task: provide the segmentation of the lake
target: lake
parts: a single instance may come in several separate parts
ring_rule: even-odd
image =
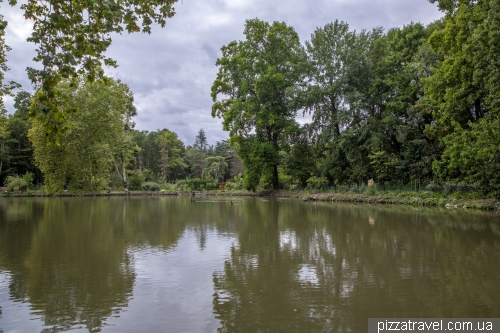
[[[244,332],[367,332],[367,318],[460,318],[500,318],[500,218],[488,213],[392,206],[377,206],[311,202],[282,198],[237,198],[197,197],[194,203],[187,197],[83,197],[79,198],[0,198],[0,332]]]

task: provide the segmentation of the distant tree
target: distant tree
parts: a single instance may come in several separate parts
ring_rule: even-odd
[[[228,164],[227,170],[224,176],[225,180],[230,178],[244,173],[244,172],[241,160],[237,156],[234,148],[229,145],[229,140],[223,140],[221,141],[217,141],[214,147],[214,153],[212,153],[216,156],[222,156]]]
[[[219,181],[223,181],[224,180],[224,176],[228,168],[228,164],[223,156],[212,156],[206,158],[206,166],[204,170],[204,175],[206,176],[210,176]]]
[[[187,166],[183,160],[181,154],[183,147],[183,143],[178,139],[177,134],[166,129],[161,130],[156,138],[156,142],[160,149],[160,158],[161,156],[160,165],[161,173],[165,181],[169,181],[172,177],[170,173],[175,168],[179,166],[185,167]]]
[[[129,165],[134,157],[135,152],[140,149],[134,141],[134,138],[132,132],[135,125],[131,118],[137,115],[136,109],[133,103],[134,101],[132,92],[126,86],[123,92],[127,95],[128,99],[126,106],[126,110],[123,115],[123,127],[124,131],[122,140],[118,142],[116,146],[113,148],[114,154],[114,158],[113,160],[116,172],[124,183],[127,181],[127,174],[126,169]]]
[[[256,19],[246,21],[244,33],[246,37],[245,41],[234,41],[222,47],[222,57],[215,62],[219,68],[217,77],[212,86],[212,97],[213,101],[212,116],[223,118],[223,129],[230,132],[230,143],[235,145],[239,156],[245,166],[245,176],[244,181],[246,189],[255,190],[262,176],[266,176],[273,188],[279,188],[278,170],[280,147],[286,144],[286,137],[288,133],[297,129],[298,125],[295,119],[299,108],[293,102],[293,88],[303,83],[304,71],[307,64],[304,50],[294,29],[284,23],[276,22],[271,24]]]
[[[187,163],[189,167],[191,177],[201,178],[205,167],[205,158],[210,155],[210,147],[208,144],[207,138],[204,130],[201,128],[195,138],[194,146],[188,146],[186,150],[186,154],[185,158]]]
[[[195,139],[195,144],[194,142],[193,148],[197,149],[203,152],[208,148],[208,144],[207,139],[205,132],[202,127],[202,129],[200,129]]]
[[[9,173],[13,175],[23,175],[29,172],[34,174],[37,180],[41,181],[42,179],[40,170],[35,165],[33,154],[33,148],[28,136],[28,131],[32,124],[28,116],[32,95],[25,91],[19,91],[14,98],[14,104],[15,110],[14,114],[8,117],[8,126],[10,133],[10,139],[8,144],[10,152]]]
[[[3,179],[2,175],[3,167],[10,159],[9,151],[7,143],[10,138],[10,132],[8,128],[7,118],[5,109],[3,110],[0,109],[0,179]]]
[[[205,162],[206,154],[202,151],[193,147],[189,146],[186,151],[185,159],[188,165],[190,172],[190,176],[196,178],[201,178],[203,173],[203,169],[205,168]]]

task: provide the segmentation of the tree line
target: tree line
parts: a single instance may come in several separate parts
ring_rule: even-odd
[[[144,190],[177,189],[179,180],[190,179],[183,189],[198,189],[217,186],[217,182],[242,174],[241,163],[226,140],[210,145],[203,129],[199,130],[193,145],[185,146],[175,133],[167,129],[152,131],[137,131],[132,119],[136,114],[132,93],[124,83],[112,80],[105,84],[98,82],[91,83],[81,77],[75,87],[68,81],[59,84],[56,91],[65,96],[72,96],[68,110],[79,110],[62,112],[66,126],[55,143],[49,141],[44,119],[29,118],[30,109],[39,107],[40,97],[23,91],[15,96],[15,111],[13,115],[0,114],[0,184],[12,188],[28,188],[32,182],[43,184],[47,193],[59,193],[65,191],[96,191],[117,189]],[[193,179],[198,180],[194,186]]]
[[[131,189],[156,188],[184,179],[196,178],[198,182],[179,183],[187,187],[214,187],[214,181],[228,179],[242,173],[234,182],[249,190],[272,188],[316,187],[373,183],[390,185],[421,184],[433,189],[448,181],[487,194],[500,195],[499,41],[500,6],[493,0],[461,1],[435,1],[445,14],[444,18],[425,26],[419,23],[411,23],[401,28],[353,31],[346,22],[335,21],[315,30],[308,41],[302,44],[295,30],[284,22],[269,23],[257,19],[247,20],[244,28],[245,40],[232,42],[222,47],[217,76],[212,86],[212,116],[221,118],[223,129],[229,132],[229,139],[209,147],[204,131],[199,131],[195,144],[186,147],[173,132],[165,129],[152,132],[135,130],[132,119],[136,112],[132,94],[126,85],[109,78],[95,80],[84,75],[58,76],[57,85],[51,87],[48,102],[48,91],[41,88],[32,96],[25,92],[16,95],[16,112],[9,116],[3,108],[0,115],[0,182],[17,175],[17,184],[43,181],[48,192],[57,192],[67,188],[86,191],[130,185]],[[302,115],[307,115],[311,121],[300,121]]]
[[[230,141],[245,166],[245,188],[254,190],[263,184],[276,189],[285,184],[303,186],[314,183],[327,185],[348,184],[364,184],[371,179],[380,184],[437,184],[449,181],[466,184],[481,192],[500,194],[499,47],[500,6],[495,0],[478,1],[439,1],[440,9],[445,12],[445,17],[426,26],[419,23],[411,23],[401,28],[353,31],[346,22],[335,21],[315,30],[308,41],[302,44],[295,30],[284,22],[269,23],[256,19],[246,20],[243,41],[234,41],[222,47],[222,55],[217,61],[218,73],[212,87],[212,116],[221,118],[224,130],[229,131]],[[302,114],[310,115],[311,121],[303,125],[298,121]]]

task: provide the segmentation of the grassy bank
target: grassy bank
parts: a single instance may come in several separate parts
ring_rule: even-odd
[[[171,191],[111,191],[87,193],[73,193],[67,192],[59,194],[50,195],[42,192],[33,191],[25,192],[2,192],[0,196],[5,197],[77,197],[100,196],[193,196],[260,196],[287,197],[298,198],[304,201],[342,202],[380,204],[386,204],[409,205],[421,207],[441,207],[463,209],[474,209],[500,212],[500,201],[495,198],[469,198],[460,194],[438,196],[434,194],[425,192],[387,193],[363,194],[365,193],[336,193],[326,192],[296,191],[278,190],[280,191],[263,191],[251,192],[239,190],[237,191],[227,191],[211,190],[213,191],[195,192]]]

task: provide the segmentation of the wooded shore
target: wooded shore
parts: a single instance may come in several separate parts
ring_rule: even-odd
[[[289,198],[297,198],[309,202],[319,201],[326,202],[343,202],[377,204],[404,205],[408,205],[420,207],[443,207],[451,209],[470,209],[500,212],[500,200],[493,198],[464,199],[451,196],[441,197],[433,197],[419,196],[418,194],[408,195],[376,194],[372,195],[353,193],[334,193],[324,192],[312,193],[304,191],[269,190],[252,192],[246,191],[208,191],[204,192],[158,191],[120,191],[100,192],[47,194],[38,192],[24,193],[1,193],[0,197],[89,197],[124,196],[191,196],[198,198],[209,196],[225,197],[238,196],[266,197]]]

